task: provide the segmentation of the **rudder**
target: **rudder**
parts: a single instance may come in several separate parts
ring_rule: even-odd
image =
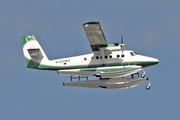
[[[43,50],[40,45],[36,39],[34,35],[28,35],[30,36],[25,36],[21,37],[22,46],[23,48],[23,52],[25,59],[26,67],[36,69],[38,69],[39,65],[43,63],[45,63],[46,64],[49,60]]]

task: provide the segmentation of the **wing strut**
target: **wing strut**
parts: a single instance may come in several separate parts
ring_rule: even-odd
[[[80,82],[82,78],[86,78],[87,82],[88,80],[88,76],[70,76],[70,80],[72,81],[74,79],[78,79]]]

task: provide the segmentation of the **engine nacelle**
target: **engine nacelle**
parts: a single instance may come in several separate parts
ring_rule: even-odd
[[[117,43],[113,44],[108,44],[108,46],[106,47],[100,48],[103,49],[104,49],[112,51],[121,51],[125,46],[125,44],[122,44]]]

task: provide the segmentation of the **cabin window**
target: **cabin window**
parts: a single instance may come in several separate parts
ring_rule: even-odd
[[[84,58],[85,62],[87,59],[88,58]]]
[[[102,56],[100,56],[100,59],[102,59]]]
[[[110,55],[109,58],[112,58],[112,55]]]
[[[119,56],[121,55],[117,55],[117,58],[121,57]]]
[[[107,57],[109,56],[105,56],[105,59],[109,58]]]
[[[99,59],[99,56],[96,56],[96,59]]]

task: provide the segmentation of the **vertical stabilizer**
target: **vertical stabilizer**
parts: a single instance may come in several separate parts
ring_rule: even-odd
[[[25,59],[26,67],[31,68],[38,69],[40,64],[45,64],[49,62],[49,60],[43,50],[40,45],[36,39],[34,35],[29,35],[31,36],[27,36],[21,37],[22,46],[23,48],[23,52]]]

